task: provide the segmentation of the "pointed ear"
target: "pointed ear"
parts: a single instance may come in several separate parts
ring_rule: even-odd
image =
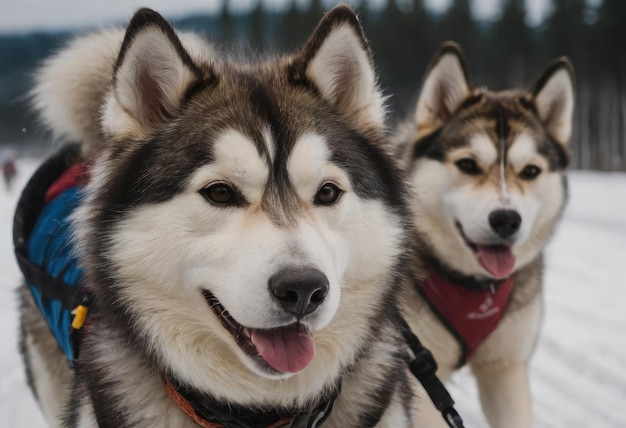
[[[104,109],[102,123],[104,131],[114,136],[136,136],[145,135],[156,128],[175,112],[188,90],[208,77],[209,71],[202,69],[194,63],[170,24],[157,12],[144,8],[135,13],[128,26],[114,70],[112,88],[108,95]]]
[[[360,23],[354,11],[346,5],[338,5],[326,13],[309,39],[300,54],[296,56],[290,68],[290,77],[297,82],[310,82],[316,87],[323,98],[336,107],[342,116],[358,127],[373,125],[382,128],[384,121],[383,99],[376,85],[376,78],[369,46]]]
[[[426,74],[416,109],[416,121],[418,128],[427,129],[435,129],[442,125],[471,93],[473,89],[469,75],[468,69],[462,48],[458,44],[449,41],[442,44],[439,48]]]
[[[566,58],[559,58],[542,75],[535,85],[532,94],[538,114],[550,135],[563,145],[568,145],[571,136],[573,113],[575,100],[574,87],[574,70],[570,61]]]

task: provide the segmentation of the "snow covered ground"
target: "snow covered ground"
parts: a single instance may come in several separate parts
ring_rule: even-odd
[[[543,331],[531,369],[535,424],[537,428],[577,427],[607,428],[626,427],[626,281],[623,276],[626,269],[626,174],[609,174],[574,172],[571,176],[571,200],[557,234],[548,249],[546,284],[546,317]],[[17,348],[18,321],[15,288],[21,279],[12,254],[11,237],[13,209],[18,192],[36,165],[34,161],[24,161],[19,164],[20,174],[16,188],[10,195],[0,188],[0,427],[35,428],[45,426],[26,384]],[[466,370],[454,377],[450,389],[467,426],[477,428],[486,426],[480,411],[474,382]]]

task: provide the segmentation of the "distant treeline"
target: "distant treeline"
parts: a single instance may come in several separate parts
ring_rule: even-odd
[[[395,120],[401,118],[414,107],[423,75],[438,45],[445,40],[454,40],[464,46],[476,85],[497,89],[530,87],[541,72],[557,57],[566,55],[574,62],[577,76],[577,103],[573,145],[573,168],[626,171],[626,24],[626,0],[605,0],[595,9],[584,0],[553,0],[553,13],[538,27],[529,27],[526,23],[525,0],[502,0],[502,12],[498,20],[491,22],[476,21],[472,17],[469,0],[453,0],[451,7],[442,14],[435,15],[426,8],[421,0],[390,0],[384,7],[375,9],[364,6],[359,10],[366,32],[371,42],[382,86],[387,94],[391,96],[389,103]],[[220,13],[172,20],[178,29],[201,31],[221,45],[238,44],[245,51],[278,51],[298,47],[311,32],[325,9],[320,0],[312,0],[306,8],[293,3],[284,11],[266,7],[262,0],[248,13],[235,12],[225,6]],[[34,116],[28,112],[25,95],[32,83],[32,71],[37,64],[70,37],[68,33],[0,37],[0,144],[25,144],[44,141],[45,133],[34,122]]]

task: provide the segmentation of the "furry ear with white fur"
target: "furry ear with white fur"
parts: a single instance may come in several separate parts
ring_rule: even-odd
[[[196,85],[208,78],[209,70],[204,70],[194,63],[170,24],[159,14],[152,10],[144,8],[136,12],[128,26],[114,70],[112,88],[107,97],[102,119],[103,130],[115,137],[140,137],[148,134],[155,129],[174,113],[187,92]]]
[[[473,87],[470,79],[466,62],[462,48],[458,44],[449,41],[443,43],[439,48],[426,74],[417,105],[415,116],[417,126],[420,133],[425,130],[435,130],[448,120],[461,103],[471,94]]]
[[[384,100],[378,89],[369,46],[358,18],[353,10],[345,5],[338,5],[326,13],[300,53],[291,64],[290,78],[297,83],[310,82],[318,89],[322,97],[337,108],[342,116],[358,127],[373,125],[377,127],[383,127],[385,113],[383,104]]]
[[[542,75],[534,87],[532,94],[538,114],[550,135],[557,141],[563,145],[568,145],[571,136],[572,128],[572,119],[575,101],[574,86],[574,72],[572,64],[567,58],[563,57],[555,61]]]

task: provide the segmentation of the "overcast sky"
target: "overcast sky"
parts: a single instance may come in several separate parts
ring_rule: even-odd
[[[193,12],[213,12],[220,8],[221,0],[0,0],[0,33],[21,32],[36,30],[49,30],[71,28],[80,28],[107,25],[113,22],[126,22],[135,10],[142,6],[148,6],[171,18],[183,16]],[[535,24],[550,10],[552,0],[526,0],[529,8],[529,21]],[[498,13],[499,0],[473,0],[476,15],[480,18],[488,19]],[[451,0],[424,0],[435,11],[445,10]],[[231,6],[246,9],[256,4],[256,0],[231,0]],[[279,7],[289,4],[290,0],[262,0],[270,5]],[[325,0],[325,4],[330,4],[333,0]],[[381,0],[368,0],[379,4]],[[367,0],[352,0],[358,2]]]

